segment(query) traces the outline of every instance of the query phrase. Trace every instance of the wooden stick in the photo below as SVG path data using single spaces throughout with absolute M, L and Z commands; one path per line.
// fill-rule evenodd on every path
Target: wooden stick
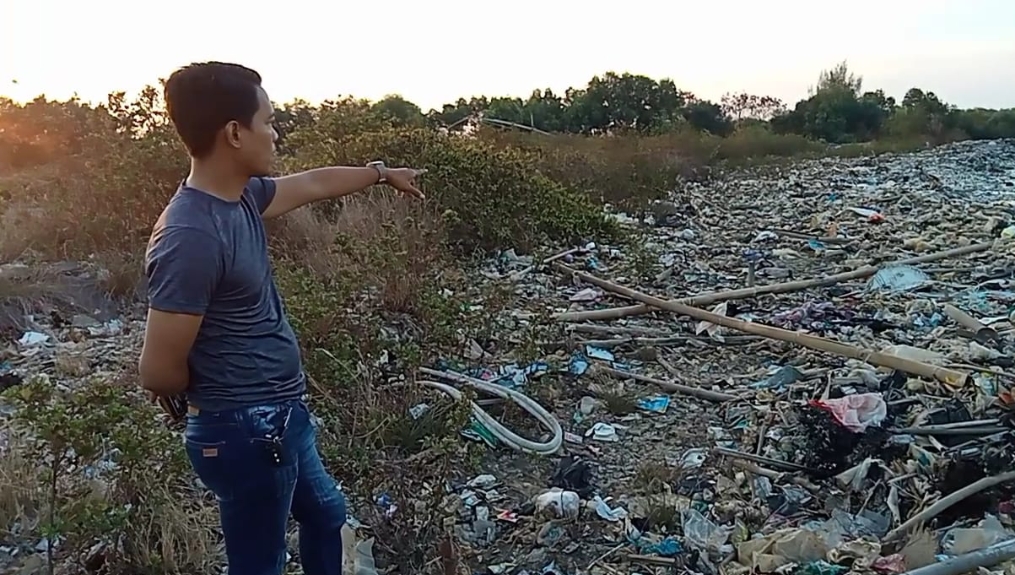
M 800 471 L 809 472 L 811 470 L 805 466 L 790 462 L 777 460 L 763 456 L 757 455 L 723 447 L 714 447 L 713 451 L 732 458 L 762 463 L 771 467 L 780 467 L 789 471 Z
M 599 340 L 578 340 L 573 343 L 580 345 L 585 345 L 607 349 L 611 349 L 625 345 L 652 346 L 665 346 L 677 344 L 686 344 L 692 341 L 707 342 L 707 339 L 691 335 L 674 335 L 676 336 L 654 338 L 636 337 L 627 337 Z M 724 342 L 711 341 L 711 345 L 719 345 L 728 346 L 743 345 L 763 339 L 755 336 L 735 336 L 724 338 Z
M 679 302 L 660 299 L 601 279 L 586 273 L 575 270 L 559 264 L 554 265 L 565 273 L 570 273 L 586 282 L 606 290 L 643 303 L 656 308 L 670 311 L 696 319 L 743 332 L 792 343 L 805 347 L 862 361 L 875 366 L 888 368 L 930 379 L 935 379 L 953 387 L 962 387 L 968 379 L 968 373 L 931 365 L 826 339 L 820 337 L 728 317 L 703 310 Z
M 636 305 L 612 308 L 561 313 L 553 316 L 554 320 L 560 322 L 605 321 L 613 320 L 634 315 L 642 315 L 656 311 L 651 306 L 647 306 L 643 304 L 636 304 Z
M 584 248 L 572 248 L 553 255 L 546 258 L 541 261 L 540 265 L 546 265 L 567 256 L 584 251 Z M 537 265 L 531 265 L 523 269 L 508 275 L 508 279 L 515 281 L 522 278 L 528 273 L 536 269 Z
M 943 312 L 951 319 L 971 332 L 975 338 L 982 341 L 991 339 L 996 340 L 998 336 L 996 331 L 959 309 L 949 304 L 943 304 Z
M 982 572 L 995 566 L 1015 558 L 1015 539 L 1010 539 L 1001 543 L 996 544 L 989 547 L 951 558 L 902 573 L 901 575 L 959 575 L 965 573 Z
M 654 337 L 666 337 L 674 335 L 673 331 L 664 329 L 636 326 L 617 326 L 593 324 L 576 324 L 567 327 L 567 331 L 601 334 Z
M 657 386 L 667 391 L 695 397 L 711 401 L 722 402 L 738 399 L 738 397 L 730 394 L 673 383 L 642 375 L 618 370 L 601 365 L 596 365 L 594 369 L 597 371 L 608 374 L 619 379 L 631 379 L 645 383 L 649 383 Z
M 851 243 L 856 240 L 853 238 L 847 238 L 828 236 L 822 236 L 789 230 L 776 229 L 771 231 L 773 231 L 777 234 L 796 239 L 808 240 L 813 239 L 826 244 L 835 245 L 843 245 Z
M 889 542 L 904 534 L 909 530 L 932 519 L 947 509 L 973 495 L 1002 483 L 1015 480 L 1015 470 L 1001 474 L 983 478 L 940 499 L 934 504 L 913 516 L 886 535 L 883 541 Z
M 676 558 L 664 557 L 653 555 L 631 554 L 627 554 L 626 559 L 631 562 L 637 562 L 659 566 L 671 566 L 676 564 Z
M 804 488 L 811 492 L 816 494 L 821 492 L 821 488 L 802 477 L 789 476 L 785 473 L 762 467 L 755 463 L 739 459 L 733 459 L 732 465 L 751 473 L 771 479 L 773 481 L 780 481 L 787 478 L 791 482 Z
M 719 292 L 710 292 L 679 300 L 680 303 L 697 307 L 705 306 L 723 301 L 752 298 L 760 295 L 788 293 L 819 287 L 826 287 L 853 280 L 871 277 L 884 267 L 925 263 L 957 256 L 986 251 L 993 247 L 993 242 L 985 242 L 900 260 L 876 266 L 870 265 L 853 270 L 819 278 L 793 281 Z M 555 321 L 568 322 L 607 320 L 652 312 L 656 309 L 649 305 L 640 304 L 616 308 L 562 313 L 554 316 Z

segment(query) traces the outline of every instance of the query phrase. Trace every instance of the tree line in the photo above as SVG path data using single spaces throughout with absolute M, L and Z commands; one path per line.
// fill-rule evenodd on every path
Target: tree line
M 357 102 L 372 113 L 401 125 L 437 127 L 455 131 L 464 130 L 477 122 L 542 132 L 593 135 L 619 133 L 664 134 L 674 130 L 691 128 L 726 137 L 742 126 L 759 126 L 780 134 L 796 134 L 834 144 L 863 142 L 875 139 L 921 137 L 938 141 L 969 138 L 988 139 L 1015 137 L 1015 109 L 994 110 L 978 108 L 961 110 L 942 101 L 934 92 L 914 87 L 899 102 L 879 89 L 864 91 L 862 78 L 842 63 L 822 72 L 810 93 L 791 108 L 775 97 L 740 92 L 726 94 L 716 103 L 681 89 L 670 79 L 656 80 L 643 75 L 609 72 L 591 79 L 584 88 L 569 88 L 561 95 L 549 89 L 534 90 L 527 98 L 478 96 L 459 100 L 428 112 L 400 96 L 394 94 L 372 103 L 349 99 L 345 103 Z M 281 107 L 280 114 L 282 131 L 311 118 L 313 109 L 303 101 Z
M 959 109 L 941 100 L 934 92 L 914 87 L 899 102 L 881 90 L 864 90 L 862 79 L 842 63 L 820 73 L 814 88 L 791 108 L 775 97 L 742 92 L 725 94 L 718 102 L 700 98 L 667 79 L 656 80 L 642 75 L 609 72 L 591 79 L 584 88 L 568 88 L 562 96 L 549 89 L 535 90 L 527 98 L 481 96 L 461 99 L 427 112 L 398 94 L 374 102 L 350 97 L 325 102 L 317 106 L 298 100 L 277 107 L 278 127 L 284 148 L 287 136 L 321 121 L 339 126 L 342 131 L 370 131 L 384 125 L 440 129 L 459 133 L 481 124 L 510 129 L 591 136 L 627 134 L 657 136 L 691 129 L 723 138 L 744 129 L 802 137 L 835 145 L 883 140 L 939 143 L 962 139 L 1015 138 L 1015 109 Z M 88 139 L 106 129 L 135 134 L 167 128 L 158 87 L 148 86 L 132 101 L 122 92 L 111 93 L 104 104 L 93 108 L 75 99 L 57 103 L 42 96 L 22 106 L 0 95 L 0 167 L 16 168 L 43 163 L 49 158 L 73 155 L 88 147 Z

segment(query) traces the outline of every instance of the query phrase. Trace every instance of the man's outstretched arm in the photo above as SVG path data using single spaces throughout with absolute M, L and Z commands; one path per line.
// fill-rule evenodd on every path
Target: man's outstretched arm
M 324 200 L 338 198 L 358 192 L 377 184 L 386 184 L 405 194 L 418 198 L 423 198 L 423 194 L 416 186 L 415 179 L 425 171 L 408 168 L 403 168 L 338 166 L 314 169 L 282 177 L 266 179 L 265 186 L 273 186 L 274 190 L 267 206 L 262 212 L 262 216 L 267 219 L 279 216 L 307 204 Z

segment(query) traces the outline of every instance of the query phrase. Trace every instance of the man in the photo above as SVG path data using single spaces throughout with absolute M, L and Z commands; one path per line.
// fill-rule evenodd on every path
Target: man
M 188 405 L 185 441 L 187 454 L 199 478 L 217 496 L 230 575 L 280 575 L 286 559 L 286 524 L 290 512 L 300 526 L 300 558 L 306 575 L 340 575 L 342 567 L 341 531 L 346 513 L 344 496 L 320 460 L 310 413 L 303 401 L 306 380 L 298 346 L 273 279 L 262 218 L 274 218 L 310 202 L 345 196 L 382 182 L 409 196 L 423 198 L 414 181 L 423 171 L 408 168 L 390 169 L 376 161 L 365 167 L 330 167 L 269 179 L 277 139 L 273 109 L 257 72 L 238 65 L 214 62 L 189 65 L 173 73 L 164 86 L 168 114 L 191 157 L 191 171 L 155 224 L 146 255 L 149 306 L 144 343 L 139 363 L 141 385 L 155 396 L 163 398 L 185 393 Z

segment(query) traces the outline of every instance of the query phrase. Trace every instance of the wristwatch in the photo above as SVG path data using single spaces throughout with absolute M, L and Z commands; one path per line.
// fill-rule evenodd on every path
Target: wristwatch
M 387 181 L 386 172 L 386 167 L 383 161 L 376 161 L 368 162 L 367 167 L 371 167 L 375 169 L 378 173 L 378 180 L 375 184 L 382 184 Z

